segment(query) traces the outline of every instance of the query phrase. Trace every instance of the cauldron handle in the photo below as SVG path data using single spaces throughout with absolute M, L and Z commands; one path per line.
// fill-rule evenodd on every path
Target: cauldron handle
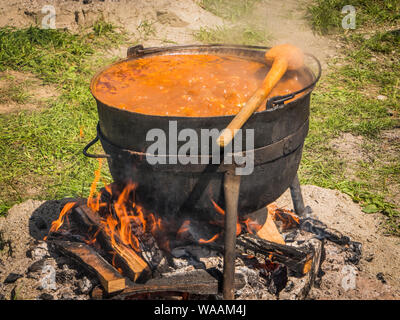
M 92 158 L 110 158 L 111 156 L 107 154 L 91 154 L 87 152 L 90 147 L 96 143 L 99 139 L 99 135 L 97 134 L 95 138 L 86 145 L 83 150 L 83 154 L 87 157 Z

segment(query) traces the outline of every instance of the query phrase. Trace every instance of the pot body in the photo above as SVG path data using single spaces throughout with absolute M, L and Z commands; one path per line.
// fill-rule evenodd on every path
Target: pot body
M 223 130 L 235 116 L 201 117 L 171 117 L 147 115 L 127 111 L 108 105 L 96 99 L 98 108 L 99 120 L 98 134 L 104 150 L 109 155 L 108 162 L 112 177 L 117 182 L 135 181 L 138 185 L 136 193 L 137 200 L 147 209 L 156 211 L 159 215 L 184 217 L 196 215 L 200 219 L 209 219 L 216 216 L 211 199 L 224 208 L 223 179 L 224 173 L 229 168 L 225 165 L 201 164 L 173 164 L 149 165 L 143 153 L 154 141 L 146 141 L 146 136 L 149 130 L 156 128 L 168 133 L 171 121 L 175 122 L 178 130 L 190 128 L 201 137 L 201 129 L 214 129 Z M 254 146 L 252 152 L 254 159 L 254 171 L 249 175 L 242 175 L 241 180 L 239 203 L 239 214 L 244 215 L 257 210 L 274 201 L 289 187 L 297 172 L 301 159 L 304 140 L 307 135 L 311 89 L 318 79 L 310 69 L 306 68 L 304 73 L 309 79 L 310 86 L 302 95 L 288 103 L 273 106 L 264 111 L 255 113 L 247 122 L 243 129 L 254 129 Z M 233 54 L 244 58 L 263 62 L 265 51 L 246 47 L 214 46 L 192 46 L 146 49 L 127 58 L 135 59 L 153 55 L 185 53 Z M 96 75 L 91 84 L 92 93 Z M 242 143 L 246 146 L 245 134 Z M 178 142 L 178 149 L 184 142 Z

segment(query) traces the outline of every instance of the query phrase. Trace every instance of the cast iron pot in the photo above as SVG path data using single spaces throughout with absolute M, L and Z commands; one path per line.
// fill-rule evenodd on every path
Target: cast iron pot
M 100 73 L 111 66 L 108 66 L 93 77 L 90 88 L 98 107 L 99 121 L 96 138 L 84 148 L 84 155 L 96 158 L 107 158 L 111 174 L 115 182 L 123 184 L 130 181 L 137 182 L 136 200 L 149 210 L 155 211 L 162 216 L 171 216 L 184 219 L 187 215 L 208 220 L 216 215 L 211 198 L 224 208 L 223 180 L 224 174 L 231 167 L 225 164 L 218 165 L 208 164 L 176 164 L 150 165 L 146 160 L 146 149 L 154 142 L 145 140 L 147 132 L 155 127 L 168 132 L 169 121 L 176 121 L 178 130 L 189 128 L 193 129 L 200 135 L 200 129 L 215 129 L 223 130 L 235 116 L 196 117 L 156 116 L 131 112 L 108 105 L 99 100 L 94 93 L 94 86 Z M 266 110 L 252 115 L 243 129 L 254 128 L 254 150 L 248 151 L 254 154 L 254 170 L 251 175 L 242 175 L 238 209 L 241 216 L 256 211 L 277 199 L 290 185 L 296 175 L 302 155 L 303 144 L 308 131 L 309 106 L 311 92 L 320 76 L 321 68 L 319 61 L 312 55 L 307 54 L 304 72 L 308 85 L 303 89 L 286 96 L 274 97 L 268 100 Z M 225 45 L 191 45 L 144 49 L 141 45 L 129 48 L 127 59 L 118 62 L 158 55 L 185 54 L 211 54 L 232 55 L 255 61 L 264 62 L 264 54 L 268 47 Z M 100 140 L 106 155 L 88 154 L 88 148 Z M 291 102 L 283 102 L 295 97 Z M 244 136 L 243 141 L 244 147 L 246 142 Z

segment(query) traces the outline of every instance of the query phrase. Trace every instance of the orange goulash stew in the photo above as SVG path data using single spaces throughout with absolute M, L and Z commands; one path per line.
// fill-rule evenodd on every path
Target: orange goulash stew
M 93 90 L 95 97 L 105 104 L 133 112 L 152 115 L 198 117 L 206 117 L 236 114 L 261 84 L 266 75 L 269 68 L 261 63 L 232 56 L 192 54 L 194 55 L 173 55 L 155 56 L 134 60 L 123 61 L 112 66 L 101 73 L 94 83 Z M 268 97 L 287 94 L 302 89 L 306 85 L 299 72 L 294 71 L 284 76 Z M 265 103 L 257 110 L 261 111 L 265 109 Z

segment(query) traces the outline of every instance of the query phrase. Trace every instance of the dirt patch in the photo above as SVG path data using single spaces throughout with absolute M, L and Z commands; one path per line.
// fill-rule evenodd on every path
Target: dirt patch
M 345 173 L 348 178 L 354 180 L 358 180 L 355 174 L 358 167 L 358 163 L 361 161 L 367 161 L 371 162 L 371 160 L 365 152 L 362 146 L 364 142 L 364 138 L 361 136 L 356 136 L 349 133 L 345 133 L 334 139 L 330 143 L 330 145 L 335 152 L 338 159 L 345 164 L 344 167 Z
M 30 25 L 41 26 L 43 20 L 48 13 L 42 13 L 42 8 L 46 5 L 53 5 L 56 11 L 55 26 L 59 29 L 66 29 L 76 32 L 93 25 L 96 20 L 103 19 L 121 27 L 136 40 L 138 39 L 147 46 L 175 42 L 181 44 L 194 42 L 192 35 L 193 31 L 206 26 L 211 27 L 223 24 L 222 20 L 211 13 L 201 8 L 193 1 L 181 1 L 159 0 L 154 1 L 136 0 L 88 0 L 38 0 L 29 2 L 22 0 L 11 0 L 0 5 L 0 26 L 26 27 Z M 140 26 L 145 26 L 142 31 Z
M 396 129 L 386 130 L 382 131 L 381 138 L 383 142 L 380 147 L 382 151 L 388 159 L 392 158 L 396 164 L 396 157 L 398 164 L 398 159 L 400 156 L 400 128 L 394 128 Z M 388 181 L 387 186 L 390 196 L 387 200 L 392 201 L 396 205 L 399 210 L 400 208 L 400 176 L 398 175 L 393 179 L 392 177 L 391 181 Z
M 351 240 L 361 242 L 363 246 L 362 253 L 362 258 L 356 270 L 356 288 L 347 291 L 341 286 L 344 276 L 341 264 L 334 260 L 334 255 L 327 252 L 327 259 L 322 268 L 326 275 L 322 277 L 320 287 L 312 290 L 311 297 L 318 299 L 380 299 L 393 298 L 400 299 L 400 256 L 400 240 L 396 237 L 390 237 L 382 235 L 380 225 L 382 217 L 377 214 L 365 214 L 357 204 L 352 201 L 350 197 L 335 190 L 326 189 L 315 186 L 302 186 L 302 190 L 305 204 L 310 206 L 317 218 L 332 228 L 336 229 L 351 238 Z M 287 208 L 292 208 L 290 193 L 286 191 L 277 201 L 278 205 Z M 339 247 L 331 247 L 331 250 L 340 250 Z M 329 260 L 329 256 L 333 256 L 332 261 Z
M 336 151 L 339 158 L 344 161 L 348 163 L 355 164 L 359 161 L 366 160 L 362 146 L 364 142 L 364 138 L 361 136 L 356 136 L 349 133 L 345 133 L 336 138 L 331 141 L 331 147 Z
M 270 45 L 275 45 L 283 43 L 290 43 L 295 45 L 307 52 L 314 54 L 322 63 L 324 68 L 328 59 L 336 54 L 335 41 L 328 38 L 316 35 L 311 29 L 305 17 L 307 1 L 286 0 L 286 1 L 265 0 L 256 5 L 253 15 L 253 21 L 262 26 L 273 36 Z
M 13 71 L 7 71 L 5 72 L 0 72 L 0 114 L 10 113 L 25 110 L 37 110 L 43 108 L 48 100 L 56 97 L 59 95 L 58 90 L 53 86 L 44 84 L 32 74 Z
M 361 166 L 360 162 L 368 163 L 370 170 L 385 170 L 386 165 L 392 168 L 400 154 L 400 129 L 382 130 L 378 139 L 370 139 L 360 136 L 356 136 L 349 133 L 345 133 L 334 139 L 330 142 L 330 146 L 335 150 L 337 158 L 345 164 L 344 168 L 346 176 L 354 181 L 361 180 L 356 175 L 357 171 L 361 172 L 367 170 Z M 385 196 L 385 200 L 396 205 L 400 209 L 400 181 L 398 176 L 394 173 L 389 174 L 372 176 L 369 181 L 379 187 Z
M 394 148 L 398 150 L 400 150 L 400 128 L 395 128 L 397 129 L 386 130 L 382 131 L 381 136 L 389 144 Z

